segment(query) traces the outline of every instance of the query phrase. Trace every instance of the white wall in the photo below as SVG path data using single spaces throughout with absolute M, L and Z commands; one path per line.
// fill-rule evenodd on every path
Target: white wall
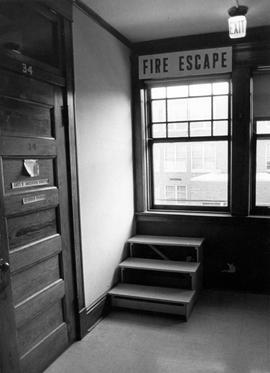
M 76 121 L 77 131 L 79 184 L 80 199 L 83 259 L 86 306 L 91 305 L 111 287 L 114 275 L 122 254 L 125 241 L 131 234 L 133 214 L 133 182 L 132 159 L 130 66 L 129 56 L 130 52 L 125 46 L 78 9 L 74 8 L 73 40 L 74 44 Z

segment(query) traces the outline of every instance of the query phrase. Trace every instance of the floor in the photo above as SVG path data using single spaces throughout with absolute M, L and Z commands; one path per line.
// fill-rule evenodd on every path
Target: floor
M 184 322 L 177 317 L 125 311 L 114 311 L 101 322 L 81 341 L 74 344 L 52 365 L 44 372 L 49 373 L 270 373 L 270 296 L 265 295 L 210 291 L 204 291 L 201 296 L 188 322 Z

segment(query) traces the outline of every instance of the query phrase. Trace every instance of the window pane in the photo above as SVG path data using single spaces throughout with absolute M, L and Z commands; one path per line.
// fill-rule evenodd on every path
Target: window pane
M 188 87 L 187 85 L 184 85 L 180 86 L 175 86 L 167 87 L 167 96 L 168 98 L 181 97 L 187 97 L 188 95 Z
M 209 83 L 205 84 L 194 84 L 190 85 L 190 96 L 200 96 L 211 95 L 211 84 L 207 84 Z
M 162 144 L 154 144 L 153 158 L 154 168 L 154 189 L 158 191 L 154 196 L 154 204 L 158 205 L 201 206 L 228 206 L 228 149 L 226 140 L 220 142 L 206 142 L 184 143 Z M 160 167 L 154 167 L 157 163 Z
M 227 136 L 228 134 L 228 122 L 226 121 L 215 121 L 213 124 L 213 135 L 216 136 Z
M 164 123 L 156 123 L 152 125 L 152 137 L 155 138 L 159 138 L 166 137 L 166 124 Z
M 270 140 L 258 140 L 257 143 L 256 167 L 256 206 L 270 206 Z
M 191 120 L 204 120 L 211 119 L 211 98 L 209 97 L 205 98 L 192 98 L 188 100 L 188 119 Z
M 257 134 L 270 134 L 270 120 L 268 121 L 257 121 Z
M 213 97 L 213 118 L 216 119 L 227 119 L 228 117 L 228 96 L 216 96 L 218 97 Z
M 229 83 L 227 82 L 216 82 L 218 83 L 213 83 L 213 93 L 214 95 L 223 94 L 228 94 L 229 92 Z
M 152 101 L 152 121 L 155 122 L 159 122 L 166 121 L 166 109 L 165 102 L 164 100 L 160 100 L 158 101 Z
M 187 137 L 188 135 L 188 123 L 186 122 L 182 123 L 168 123 L 168 137 Z
M 155 87 L 157 88 L 152 88 L 151 91 L 151 97 L 152 99 L 165 98 L 166 96 L 166 88 L 164 87 Z
M 211 136 L 211 122 L 191 122 L 190 125 L 190 135 L 191 137 L 202 136 Z
M 59 49 L 57 31 L 57 25 L 56 21 L 51 21 L 45 16 L 32 10 L 21 3 L 27 3 L 27 1 L 20 2 L 18 1 L 1 1 L 0 6 L 0 16 L 2 29 L 0 35 L 0 47 L 4 48 L 7 50 L 14 49 L 18 51 L 22 54 L 58 68 L 59 64 Z
M 183 121 L 187 120 L 187 99 L 180 99 L 176 100 L 172 99 L 174 100 L 168 100 L 168 120 L 171 121 Z

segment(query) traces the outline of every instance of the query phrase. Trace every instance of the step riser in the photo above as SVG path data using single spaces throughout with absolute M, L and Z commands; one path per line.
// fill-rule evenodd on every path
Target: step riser
M 123 283 L 139 284 L 147 286 L 163 286 L 164 282 L 163 282 L 157 277 L 159 273 L 162 275 L 167 272 L 162 271 L 158 271 L 140 270 L 132 268 L 125 268 L 125 270 L 120 270 L 120 282 Z M 184 273 L 172 273 L 168 272 L 168 276 L 164 277 L 166 281 L 166 287 L 170 287 L 188 289 L 200 291 L 201 289 L 201 282 L 199 274 L 192 274 L 192 275 Z M 170 273 L 174 276 L 170 277 Z M 139 276 L 137 275 L 139 272 Z
M 188 313 L 188 307 L 185 305 L 174 305 L 150 302 L 148 301 L 128 299 L 124 298 L 112 297 L 112 306 L 115 307 L 132 309 L 139 310 L 154 312 L 170 314 L 174 314 L 178 315 L 183 316 L 187 319 Z

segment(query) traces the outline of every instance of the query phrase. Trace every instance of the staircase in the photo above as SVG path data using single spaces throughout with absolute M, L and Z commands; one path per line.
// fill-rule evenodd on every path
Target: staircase
M 181 315 L 188 320 L 202 285 L 202 250 L 203 238 L 197 238 L 137 235 L 127 241 L 129 248 L 129 256 L 119 265 L 121 277 L 121 281 L 114 287 L 109 292 L 111 299 L 112 306 L 126 308 Z M 171 260 L 172 252 L 182 260 Z

